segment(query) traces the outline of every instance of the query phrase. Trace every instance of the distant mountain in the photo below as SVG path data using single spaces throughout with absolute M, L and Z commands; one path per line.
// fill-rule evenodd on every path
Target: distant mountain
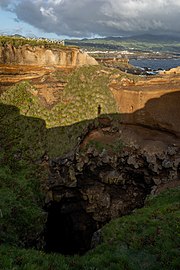
M 125 37 L 115 37 L 111 36 L 103 38 L 97 38 L 97 40 L 115 41 L 134 41 L 151 42 L 157 42 L 166 41 L 170 42 L 175 41 L 180 42 L 180 37 L 178 36 L 162 35 L 158 35 L 145 34 L 141 35 L 137 35 Z M 89 40 L 87 39 L 83 39 L 87 41 Z M 96 40 L 95 38 L 94 40 Z
M 130 40 L 142 41 L 149 42 L 147 41 L 152 42 L 152 41 L 155 42 L 163 41 L 170 42 L 175 41 L 180 42 L 180 37 L 167 35 L 157 35 L 146 34 L 142 35 L 138 35 L 125 38 L 123 39 Z
M 19 34 L 14 34 L 12 35 L 10 36 L 12 37 L 23 38 L 25 37 Z
M 146 51 L 165 52 L 180 53 L 180 46 L 179 48 L 180 41 L 180 37 L 178 36 L 164 35 L 157 35 L 146 34 L 142 35 L 138 35 L 122 37 L 113 37 L 113 36 L 101 38 L 87 39 L 87 38 L 80 40 L 76 39 L 72 40 L 67 40 L 65 41 L 66 45 L 75 45 L 84 48 L 92 50 L 127 50 Z

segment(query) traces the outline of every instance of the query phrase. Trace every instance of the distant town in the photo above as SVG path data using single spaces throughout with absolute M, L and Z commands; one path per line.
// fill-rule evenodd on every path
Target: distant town
M 0 36 L 4 37 L 8 37 L 22 39 L 31 41 L 44 42 L 55 44 L 58 44 L 63 46 L 65 45 L 65 41 L 64 40 L 52 39 L 40 37 L 39 38 L 37 37 L 25 37 L 21 35 L 17 34 L 13 35 L 5 35 L 3 34 Z

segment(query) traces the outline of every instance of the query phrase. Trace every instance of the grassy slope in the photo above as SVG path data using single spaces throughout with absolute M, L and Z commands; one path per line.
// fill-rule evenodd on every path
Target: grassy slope
M 112 94 L 108 87 L 109 79 L 112 75 L 119 74 L 118 81 L 125 77 L 135 80 L 139 77 L 121 72 L 117 70 L 111 70 L 111 69 L 99 66 L 91 66 L 87 67 L 80 67 L 68 75 L 66 75 L 59 71 L 54 73 L 54 76 L 61 79 L 67 80 L 67 84 L 63 92 L 60 102 L 51 109 L 45 108 L 38 98 L 32 95 L 33 89 L 32 85 L 28 82 L 24 82 L 17 84 L 4 92 L 4 93 L 0 95 L 0 101 L 4 104 L 14 105 L 20 109 L 20 113 L 27 116 L 37 117 L 45 120 L 47 128 L 70 125 L 85 120 L 93 119 L 97 117 L 98 109 L 98 105 L 101 105 L 101 114 L 109 114 L 117 112 L 117 106 Z
M 43 201 L 43 195 L 40 184 L 46 176 L 46 172 L 41 169 L 35 162 L 38 158 L 44 154 L 44 131 L 45 123 L 42 121 L 37 119 L 24 117 L 19 115 L 19 110 L 15 107 L 0 104 L 0 185 L 0 207 L 1 211 L 0 230 L 0 243 L 4 243 L 14 244 L 20 246 L 34 245 L 44 226 L 45 216 L 42 209 Z
M 101 112 L 105 114 L 116 113 L 117 111 L 116 104 L 110 91 L 107 86 L 110 74 L 112 73 L 101 73 L 101 66 L 93 66 L 89 67 L 85 67 L 79 68 L 65 78 L 68 82 L 63 92 L 62 101 L 57 104 L 51 109 L 46 108 L 43 106 L 38 98 L 32 95 L 33 88 L 29 82 L 23 82 L 18 84 L 4 92 L 0 97 L 0 101 L 4 104 L 13 105 L 19 108 L 22 115 L 36 117 L 45 120 L 47 127 L 53 129 L 48 131 L 47 149 L 49 147 L 50 156 L 60 155 L 70 150 L 76 143 L 78 137 L 87 124 L 87 120 L 93 119 L 97 117 L 98 105 L 100 104 L 102 109 Z M 62 78 L 63 74 L 56 72 L 54 76 Z M 57 137 L 58 142 L 54 145 Z M 62 141 L 65 143 L 62 145 Z M 60 128 L 55 128 L 56 127 L 62 127 Z
M 90 251 L 84 256 L 65 257 L 57 254 L 47 254 L 33 250 L 27 250 L 17 249 L 13 247 L 5 246 L 0 246 L 1 257 L 0 268 L 3 270 L 7 269 L 20 270 L 56 270 L 70 269 L 102 270 L 106 269 L 115 270 L 146 270 L 154 269 L 172 270 L 179 269 L 179 236 L 179 205 L 180 189 L 175 189 L 161 194 L 156 197 L 150 197 L 143 209 L 137 210 L 134 214 L 116 219 L 105 226 L 102 230 L 102 243 L 94 250 Z

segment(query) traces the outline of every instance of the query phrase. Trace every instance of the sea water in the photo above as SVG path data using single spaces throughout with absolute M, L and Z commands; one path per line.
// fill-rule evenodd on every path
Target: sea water
M 130 64 L 132 64 L 134 66 L 142 68 L 149 68 L 153 70 L 157 70 L 160 69 L 164 70 L 168 70 L 175 67 L 180 66 L 180 58 L 171 58 L 167 59 L 132 59 L 130 60 Z

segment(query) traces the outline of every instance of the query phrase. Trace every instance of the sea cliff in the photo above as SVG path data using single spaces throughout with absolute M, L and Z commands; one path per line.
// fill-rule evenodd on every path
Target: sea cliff
M 77 48 L 73 47 L 69 47 L 53 48 L 47 48 L 43 45 L 39 46 L 23 45 L 17 47 L 11 44 L 5 44 L 4 46 L 0 46 L 0 64 L 9 64 L 32 65 L 54 65 L 66 67 L 88 65 L 98 65 L 97 61 L 86 53 Z

